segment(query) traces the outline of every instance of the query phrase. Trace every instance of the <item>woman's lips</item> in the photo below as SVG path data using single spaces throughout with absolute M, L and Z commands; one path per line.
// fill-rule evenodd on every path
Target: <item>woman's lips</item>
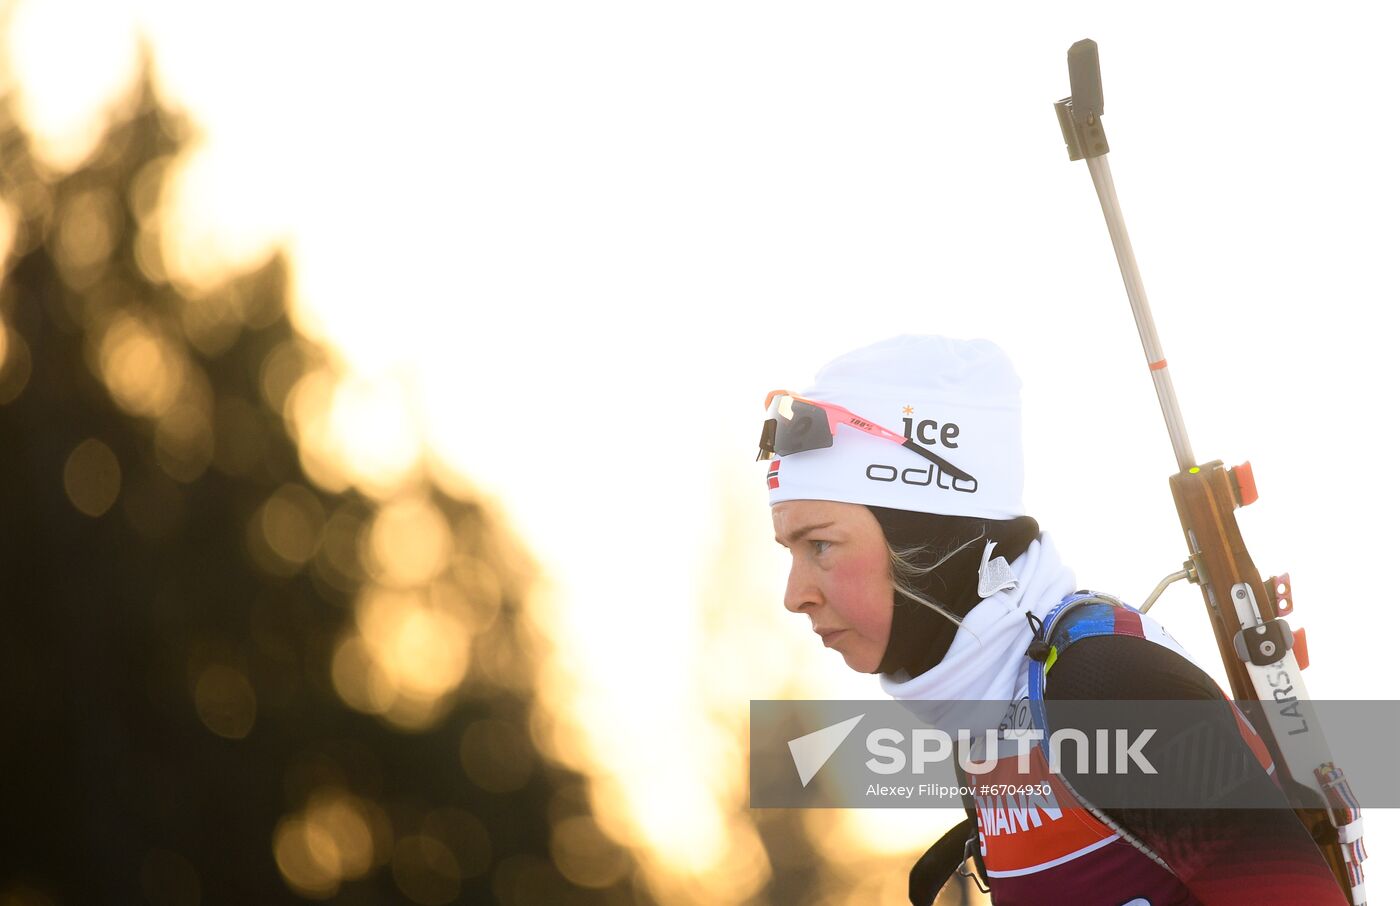
M 834 629 L 832 630 L 825 630 L 817 631 L 826 647 L 831 647 L 833 641 L 842 635 L 847 630 L 843 629 Z

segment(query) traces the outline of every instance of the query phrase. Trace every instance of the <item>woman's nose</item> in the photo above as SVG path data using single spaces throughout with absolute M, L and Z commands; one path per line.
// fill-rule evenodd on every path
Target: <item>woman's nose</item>
M 819 603 L 819 593 L 815 586 L 810 580 L 809 573 L 799 563 L 794 563 L 790 571 L 784 598 L 784 607 L 794 613 L 799 613 Z

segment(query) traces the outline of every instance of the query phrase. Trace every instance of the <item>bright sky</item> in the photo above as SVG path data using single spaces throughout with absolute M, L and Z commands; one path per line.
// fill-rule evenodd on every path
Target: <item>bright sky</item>
M 904 331 L 992 337 L 1009 351 L 1025 382 L 1028 505 L 1086 584 L 1138 601 L 1185 556 L 1166 481 L 1175 466 L 1086 168 L 1066 159 L 1051 103 L 1068 92 L 1064 49 L 1085 35 L 1100 42 L 1111 165 L 1198 459 L 1253 460 L 1262 498 L 1241 520 L 1262 573 L 1291 572 L 1314 663 L 1307 677 L 1314 698 L 1389 698 L 1388 567 L 1396 507 L 1390 398 L 1400 191 L 1394 14 L 1374 5 L 1177 4 L 1168 9 L 1118 4 L 541 3 L 376 6 L 55 1 L 20 5 L 11 42 L 34 129 L 58 137 L 83 122 L 130 64 L 133 22 L 151 37 L 164 96 L 190 111 L 206 138 L 182 167 L 178 258 L 190 273 L 260 256 L 276 241 L 293 248 L 299 323 L 338 348 L 357 379 L 344 395 L 346 436 L 369 477 L 395 473 L 426 451 L 500 501 L 545 566 L 555 593 L 549 614 L 593 766 L 620 783 L 648 840 L 677 859 L 720 860 L 734 778 L 678 789 L 645 767 L 657 756 L 635 722 L 695 744 L 676 756 L 696 771 L 727 752 L 716 728 L 743 722 L 749 697 L 880 696 L 873 679 L 852 675 L 780 606 L 783 552 L 770 542 L 761 466 L 752 462 L 764 391 L 805 385 L 821 363 L 857 345 Z M 1399 889 L 1400 821 L 1370 811 L 1368 881 L 1376 902 Z M 1213 646 L 1196 589 L 1177 587 L 1153 611 L 1190 648 L 1208 658 Z M 645 809 L 661 789 L 674 808 Z M 891 813 L 858 816 L 876 829 Z

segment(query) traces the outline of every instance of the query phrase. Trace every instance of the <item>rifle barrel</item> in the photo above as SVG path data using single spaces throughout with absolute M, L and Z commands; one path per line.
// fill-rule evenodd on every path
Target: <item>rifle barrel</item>
M 1085 158 L 1100 201 L 1139 334 L 1179 468 L 1183 472 L 1196 465 L 1184 422 L 1135 258 L 1105 154 Z

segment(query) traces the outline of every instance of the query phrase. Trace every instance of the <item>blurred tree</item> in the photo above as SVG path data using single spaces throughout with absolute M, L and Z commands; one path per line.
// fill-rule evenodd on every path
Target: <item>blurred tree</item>
M 351 492 L 329 493 L 308 479 L 283 411 L 301 376 L 333 365 L 287 323 L 285 263 L 279 258 L 198 298 L 187 298 L 167 279 L 160 253 L 160 195 L 167 164 L 189 138 L 185 124 L 162 111 L 144 78 L 128 119 L 114 126 L 96 155 L 73 173 L 54 175 L 35 160 L 6 103 L 0 103 L 0 196 L 8 207 L 9 251 L 0 303 L 0 601 L 0 902 L 275 903 L 308 898 L 350 903 L 645 903 L 629 853 L 612 845 L 592 820 L 581 777 L 553 765 L 538 749 L 529 727 L 534 663 L 545 654 L 520 609 L 528 571 L 521 550 L 482 507 L 427 486 L 388 508 Z M 433 538 L 447 552 L 436 565 L 418 556 Z

